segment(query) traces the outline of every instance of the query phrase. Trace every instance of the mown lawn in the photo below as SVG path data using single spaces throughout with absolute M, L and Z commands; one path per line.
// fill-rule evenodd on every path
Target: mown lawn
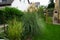
M 37 40 L 60 40 L 60 25 L 48 24 L 46 24 L 46 31 L 45 29 L 44 33 L 41 34 L 40 39 Z

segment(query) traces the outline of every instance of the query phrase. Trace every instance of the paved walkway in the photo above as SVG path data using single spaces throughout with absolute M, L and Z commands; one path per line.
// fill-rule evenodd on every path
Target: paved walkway
M 0 39 L 0 40 L 4 40 L 5 39 Z
M 58 25 L 60 25 L 60 23 L 54 23 L 53 21 L 53 24 Z
M 0 29 L 4 27 L 4 25 L 0 25 Z M 0 33 L 4 32 L 4 30 L 0 30 Z M 6 23 L 5 28 L 7 25 Z
M 4 27 L 4 25 L 0 25 L 0 28 Z M 5 28 L 7 25 L 6 23 Z

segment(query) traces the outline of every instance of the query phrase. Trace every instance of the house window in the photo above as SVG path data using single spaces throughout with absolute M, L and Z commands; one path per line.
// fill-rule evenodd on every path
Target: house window
M 1 3 L 3 1 L 1 0 L 0 0 Z
M 8 1 L 6 0 L 1 0 L 4 1 Z
M 6 2 L 8 0 L 0 0 L 0 4 L 2 2 Z

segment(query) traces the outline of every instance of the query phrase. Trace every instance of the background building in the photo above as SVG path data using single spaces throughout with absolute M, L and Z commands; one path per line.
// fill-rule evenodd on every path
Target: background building
M 0 0 L 0 8 L 2 8 L 6 6 L 10 6 L 13 1 L 14 0 Z
M 53 17 L 53 23 L 60 23 L 60 0 L 55 0 L 55 7 Z
M 36 7 L 39 7 L 40 6 L 40 2 L 35 2 Z

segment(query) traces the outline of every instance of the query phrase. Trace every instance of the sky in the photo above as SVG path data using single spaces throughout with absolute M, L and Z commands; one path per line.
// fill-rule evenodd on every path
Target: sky
M 30 5 L 28 4 L 27 0 L 23 1 L 25 0 L 19 1 L 21 0 L 14 0 L 12 4 L 11 3 L 11 7 L 13 7 L 18 8 L 18 9 L 23 11 L 28 9 Z M 30 0 L 30 2 L 40 2 L 40 5 L 48 6 L 49 2 L 49 0 Z
M 30 0 L 30 2 L 40 2 L 40 5 L 46 5 L 44 6 L 48 5 L 49 1 L 50 0 Z

